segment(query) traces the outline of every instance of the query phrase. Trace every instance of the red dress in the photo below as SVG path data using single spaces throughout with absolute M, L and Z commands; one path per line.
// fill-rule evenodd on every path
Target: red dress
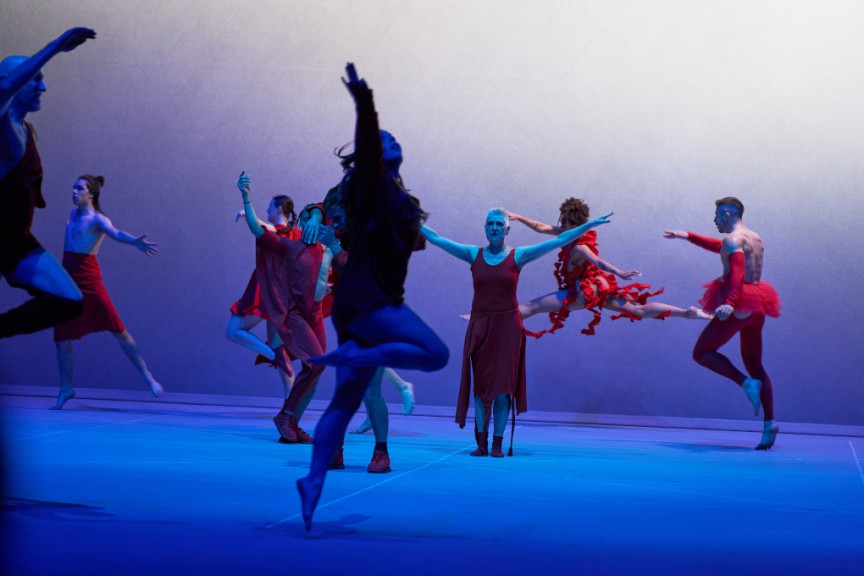
M 104 331 L 115 333 L 124 333 L 125 328 L 102 282 L 101 270 L 96 255 L 90 254 L 68 252 L 64 252 L 62 263 L 81 291 L 84 297 L 84 308 L 82 313 L 73 320 L 56 326 L 54 332 L 54 342 L 79 339 L 88 334 Z
M 520 270 L 515 262 L 513 249 L 500 264 L 492 266 L 486 262 L 481 248 L 471 267 L 474 289 L 471 315 L 466 334 L 463 351 L 462 374 L 457 403 L 456 421 L 461 427 L 465 426 L 471 391 L 472 371 L 474 380 L 474 396 L 483 403 L 488 423 L 493 399 L 504 392 L 514 398 L 514 415 L 527 411 L 525 356 L 525 338 L 516 293 Z
M 257 271 L 253 270 L 246 288 L 240 299 L 231 306 L 230 310 L 233 315 L 238 316 L 247 316 L 252 315 L 260 317 L 266 320 L 268 318 L 261 306 L 261 295 L 258 280 Z M 283 225 L 278 225 L 276 228 L 276 234 L 294 240 L 300 240 L 303 231 L 296 227 L 290 227 Z
M 585 308 L 593 313 L 593 317 L 586 328 L 581 331 L 584 335 L 594 335 L 596 326 L 601 320 L 601 310 L 610 298 L 620 298 L 628 302 L 642 305 L 646 304 L 648 298 L 661 294 L 662 288 L 654 292 L 646 292 L 652 285 L 643 283 L 635 283 L 619 286 L 614 275 L 603 271 L 586 260 L 567 273 L 567 269 L 571 259 L 571 253 L 576 245 L 586 245 L 595 255 L 599 255 L 596 231 L 592 230 L 582 235 L 575 241 L 561 248 L 554 272 L 560 290 L 567 290 L 567 294 L 560 310 L 549 314 L 552 327 L 538 332 L 525 331 L 528 335 L 538 338 L 547 333 L 553 333 L 562 327 L 570 313 L 569 305 L 578 298 L 580 293 L 584 295 Z M 614 320 L 624 317 L 634 321 L 642 319 L 624 310 L 610 318 Z M 657 319 L 663 319 L 671 313 L 661 314 Z

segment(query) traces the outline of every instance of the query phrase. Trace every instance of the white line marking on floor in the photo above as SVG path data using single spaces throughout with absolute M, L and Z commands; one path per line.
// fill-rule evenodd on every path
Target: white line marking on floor
M 861 477 L 862 482 L 864 482 L 864 470 L 862 470 L 862 466 L 858 458 L 855 450 L 851 440 L 849 440 L 849 444 L 853 454 L 859 472 L 859 476 Z

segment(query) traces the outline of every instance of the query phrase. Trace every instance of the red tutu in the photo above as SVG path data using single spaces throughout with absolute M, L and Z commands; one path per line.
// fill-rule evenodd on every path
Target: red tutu
M 735 312 L 747 312 L 776 317 L 780 317 L 781 302 L 778 294 L 773 286 L 768 281 L 762 281 L 757 285 L 745 283 L 742 286 L 742 293 L 735 307 Z M 715 313 L 716 308 L 724 304 L 728 296 L 728 291 L 724 279 L 720 277 L 704 285 L 705 293 L 699 302 L 703 310 L 709 314 Z

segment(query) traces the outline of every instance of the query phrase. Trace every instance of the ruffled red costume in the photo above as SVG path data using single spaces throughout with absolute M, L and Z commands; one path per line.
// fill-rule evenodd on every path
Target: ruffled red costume
M 654 292 L 648 292 L 652 285 L 643 283 L 635 283 L 619 286 L 614 275 L 603 271 L 587 260 L 567 271 L 571 258 L 571 253 L 576 245 L 586 245 L 595 255 L 599 255 L 596 231 L 591 230 L 582 235 L 575 241 L 561 248 L 558 258 L 554 266 L 554 274 L 560 290 L 567 290 L 567 294 L 560 309 L 549 314 L 552 326 L 539 332 L 525 330 L 525 334 L 538 338 L 548 333 L 554 333 L 562 327 L 570 313 L 570 304 L 577 299 L 580 293 L 584 295 L 585 308 L 593 313 L 593 317 L 586 328 L 581 331 L 584 335 L 595 335 L 595 328 L 601 321 L 601 310 L 610 298 L 620 298 L 634 304 L 645 305 L 648 298 L 661 294 L 662 288 Z M 625 311 L 612 315 L 611 319 L 628 318 L 633 322 L 641 318 Z M 671 313 L 666 312 L 656 319 L 663 319 Z
M 102 282 L 101 269 L 95 254 L 76 253 L 66 251 L 63 257 L 62 265 L 69 273 L 81 291 L 84 297 L 84 308 L 82 313 L 73 320 L 56 326 L 54 330 L 54 342 L 80 339 L 88 334 L 104 331 L 115 333 L 124 333 L 125 328 Z
M 230 310 L 233 315 L 238 316 L 247 316 L 252 315 L 265 319 L 269 319 L 266 313 L 261 306 L 261 293 L 258 278 L 257 270 L 253 270 L 246 288 L 240 299 L 231 306 Z M 302 236 L 302 230 L 296 227 L 289 227 L 285 225 L 279 225 L 275 227 L 276 229 L 276 234 L 281 237 L 285 237 L 294 240 L 299 240 Z M 255 249 L 260 251 L 260 247 Z

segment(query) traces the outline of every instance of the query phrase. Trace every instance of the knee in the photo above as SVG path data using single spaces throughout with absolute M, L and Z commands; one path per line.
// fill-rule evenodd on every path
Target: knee
M 697 364 L 704 365 L 704 358 L 706 351 L 697 345 L 692 352 L 692 358 Z
M 444 368 L 447 364 L 449 360 L 449 350 L 445 344 L 440 339 L 436 338 L 427 349 L 428 350 L 426 366 L 421 369 L 425 371 L 436 371 Z

